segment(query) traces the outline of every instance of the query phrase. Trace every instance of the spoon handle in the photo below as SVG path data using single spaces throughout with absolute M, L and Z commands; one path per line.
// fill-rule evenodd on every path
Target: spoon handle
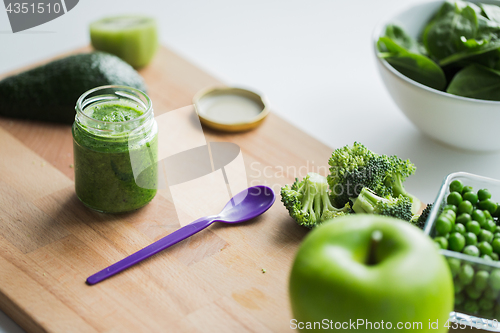
M 181 228 L 127 257 L 87 278 L 86 282 L 90 285 L 93 285 L 118 273 L 155 254 L 183 240 L 204 229 L 213 223 L 215 219 L 214 216 L 210 216 L 201 218 Z

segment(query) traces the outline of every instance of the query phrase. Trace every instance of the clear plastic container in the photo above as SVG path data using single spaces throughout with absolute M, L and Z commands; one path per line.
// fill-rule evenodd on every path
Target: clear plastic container
M 462 282 L 457 274 L 454 278 L 455 295 L 457 299 L 466 299 L 459 304 L 455 304 L 454 312 L 450 313 L 450 322 L 474 327 L 489 331 L 500 332 L 500 291 L 493 290 L 490 286 L 473 296 L 478 298 L 474 300 L 470 298 L 466 288 L 472 288 L 473 283 L 465 284 Z M 464 172 L 457 172 L 449 175 L 445 178 L 436 198 L 435 203 L 429 215 L 428 219 L 424 228 L 424 232 L 432 237 L 435 237 L 435 223 L 439 215 L 440 208 L 446 205 L 446 199 L 449 192 L 449 186 L 452 181 L 459 180 L 466 186 L 472 186 L 475 191 L 482 189 L 488 189 L 492 195 L 492 200 L 500 201 L 500 181 Z M 500 261 L 488 261 L 484 259 L 467 255 L 462 253 L 442 249 L 441 252 L 446 258 L 449 264 L 453 261 L 460 264 L 460 268 L 465 270 L 464 266 L 469 265 L 474 272 L 474 279 L 479 271 L 484 271 L 490 274 L 495 270 L 500 270 Z M 477 311 L 469 311 L 474 309 L 473 303 L 477 304 Z M 484 309 L 490 306 L 493 301 L 493 306 L 492 310 Z M 465 302 L 470 299 L 471 301 L 465 307 Z M 460 325 L 453 328 L 466 328 Z M 479 305 L 483 305 L 482 309 Z

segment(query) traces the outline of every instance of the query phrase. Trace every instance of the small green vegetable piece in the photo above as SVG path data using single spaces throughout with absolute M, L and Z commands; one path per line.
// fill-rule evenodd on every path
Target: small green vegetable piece
M 448 204 L 444 206 L 443 211 L 448 210 L 450 210 L 454 212 L 455 213 L 457 212 L 457 208 L 456 206 L 451 204 Z
M 477 209 L 472 212 L 471 218 L 476 221 L 483 227 L 486 221 L 486 218 L 482 210 Z
M 460 252 L 461 252 L 464 247 L 466 242 L 465 237 L 461 234 L 456 232 L 456 233 L 451 234 L 448 240 L 448 248 L 453 251 Z
M 469 201 L 465 200 L 459 204 L 457 209 L 457 213 L 460 214 L 464 213 L 471 214 L 473 209 L 473 206 Z
M 482 229 L 479 234 L 478 236 L 478 240 L 481 242 L 484 242 L 482 241 L 489 243 L 493 240 L 493 234 L 489 231 L 485 229 Z
M 468 232 L 471 232 L 476 235 L 479 235 L 481 228 L 478 222 L 476 221 L 471 221 L 466 224 L 466 228 Z
M 495 212 L 497 209 L 497 203 L 495 202 L 490 199 L 486 199 L 482 201 L 479 201 L 478 203 L 478 207 L 489 212 L 491 214 L 495 213 Z
M 449 186 L 450 192 L 457 192 L 461 194 L 462 191 L 464 186 L 462 182 L 461 181 L 457 179 L 457 180 L 452 181 Z
M 493 252 L 490 254 L 490 258 L 491 256 L 492 260 L 497 261 L 499 260 L 499 255 L 497 253 Z
M 463 187 L 462 194 L 463 195 L 468 192 L 473 192 L 473 190 L 474 192 L 473 187 L 467 185 Z
M 473 267 L 469 264 L 464 264 L 460 269 L 458 276 L 459 280 L 464 286 L 469 284 L 473 281 L 474 277 L 474 271 Z M 491 275 L 490 277 L 490 286 L 491 284 Z M 500 288 L 500 280 L 499 282 L 499 290 Z
M 460 234 L 465 235 L 466 231 L 466 229 L 464 225 L 460 223 L 458 223 L 454 225 L 451 232 L 459 233 Z M 465 238 L 464 239 L 465 241 Z
M 488 189 L 479 189 L 477 193 L 479 201 L 484 201 L 482 200 L 490 199 L 492 195 L 491 194 Z
M 491 244 L 492 244 L 493 251 L 498 254 L 500 254 L 500 238 L 494 238 Z
M 465 233 L 466 245 L 476 245 L 477 243 L 477 237 L 474 233 L 470 232 Z
M 479 307 L 476 301 L 471 299 L 467 299 L 464 303 L 463 307 L 466 312 L 471 314 L 475 314 L 478 312 L 479 308 Z
M 452 205 L 459 206 L 459 204 L 463 201 L 462 196 L 460 193 L 456 192 L 452 192 L 448 195 L 447 199 L 447 203 Z
M 466 200 L 470 202 L 475 206 L 477 203 L 478 199 L 477 194 L 472 191 L 468 191 L 463 194 L 463 200 Z
M 412 205 L 409 199 L 401 195 L 397 198 L 389 197 L 385 197 L 385 198 L 377 196 L 374 192 L 367 188 L 363 188 L 353 204 L 352 208 L 355 213 L 364 213 L 382 215 L 395 217 L 406 221 L 410 221 L 412 217 L 411 209 Z M 448 233 L 451 229 L 451 224 L 450 224 Z
M 476 289 L 474 284 L 473 284 L 466 286 L 465 290 L 469 298 L 475 300 L 479 299 L 482 293 L 482 290 L 478 290 Z
M 446 238 L 444 237 L 435 237 L 434 240 L 438 246 L 439 248 L 443 249 L 447 249 L 448 247 L 448 242 Z
M 469 245 L 464 248 L 463 253 L 469 255 L 476 257 L 478 257 L 480 256 L 480 252 L 479 248 L 473 245 Z
M 496 223 L 492 220 L 488 220 L 486 224 L 485 229 L 489 230 L 490 232 L 494 232 L 496 229 Z
M 456 220 L 456 223 L 460 223 L 464 225 L 465 225 L 472 220 L 471 215 L 470 215 L 466 213 L 463 213 L 459 215 Z
M 281 196 L 283 204 L 288 210 L 291 217 L 300 225 L 311 228 L 321 223 L 326 220 L 349 214 L 350 210 L 349 203 L 342 208 L 336 208 L 332 205 L 328 191 L 328 186 L 326 178 L 316 173 L 309 173 L 302 181 L 296 180 L 292 186 L 286 185 L 281 189 Z
M 477 246 L 481 254 L 482 255 L 487 254 L 485 255 L 489 255 L 491 254 L 493 250 L 491 244 L 487 243 L 489 242 L 481 241 Z M 464 252 L 465 254 L 465 249 Z
M 493 290 L 498 291 L 500 290 L 500 269 L 494 269 L 490 274 L 489 280 L 489 284 Z
M 451 272 L 453 277 L 454 277 L 459 273 L 461 264 L 460 260 L 455 258 L 447 258 L 447 261 Z
M 438 218 L 436 221 L 435 229 L 438 234 L 443 236 L 449 233 L 453 227 L 453 223 L 451 219 L 448 215 L 442 213 Z M 471 231 L 473 230 L 468 230 Z

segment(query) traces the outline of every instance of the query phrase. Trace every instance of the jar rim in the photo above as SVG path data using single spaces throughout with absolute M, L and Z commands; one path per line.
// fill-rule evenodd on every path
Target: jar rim
M 132 87 L 120 85 L 104 85 L 89 90 L 82 94 L 78 99 L 76 105 L 76 110 L 77 116 L 82 116 L 90 121 L 102 124 L 110 125 L 113 124 L 117 125 L 124 124 L 129 124 L 133 122 L 140 122 L 150 116 L 153 110 L 152 106 L 152 102 L 148 95 L 142 91 L 138 89 Z M 100 90 L 104 90 L 107 89 L 112 89 L 127 91 L 134 93 L 145 98 L 147 105 L 142 100 L 129 95 L 122 97 L 130 98 L 135 101 L 141 103 L 146 109 L 144 113 L 139 117 L 124 121 L 114 122 L 99 120 L 91 117 L 84 113 L 83 111 L 87 105 L 82 105 L 85 99 L 90 95 Z M 94 97 L 103 96 L 104 95 L 98 95 Z

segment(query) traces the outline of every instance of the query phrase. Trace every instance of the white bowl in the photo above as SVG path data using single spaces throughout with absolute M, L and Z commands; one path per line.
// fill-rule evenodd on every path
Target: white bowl
M 414 125 L 431 138 L 448 145 L 468 150 L 481 151 L 491 151 L 500 150 L 500 102 L 474 99 L 453 95 L 425 86 L 410 79 L 393 68 L 387 61 L 378 58 L 376 45 L 378 38 L 384 34 L 386 24 L 396 23 L 402 26 L 412 37 L 417 39 L 420 33 L 430 18 L 442 5 L 443 1 L 434 1 L 412 6 L 378 25 L 375 30 L 373 36 L 374 53 L 377 60 L 377 66 L 387 89 L 397 105 Z M 470 1 L 477 3 L 500 4 L 494 0 Z

